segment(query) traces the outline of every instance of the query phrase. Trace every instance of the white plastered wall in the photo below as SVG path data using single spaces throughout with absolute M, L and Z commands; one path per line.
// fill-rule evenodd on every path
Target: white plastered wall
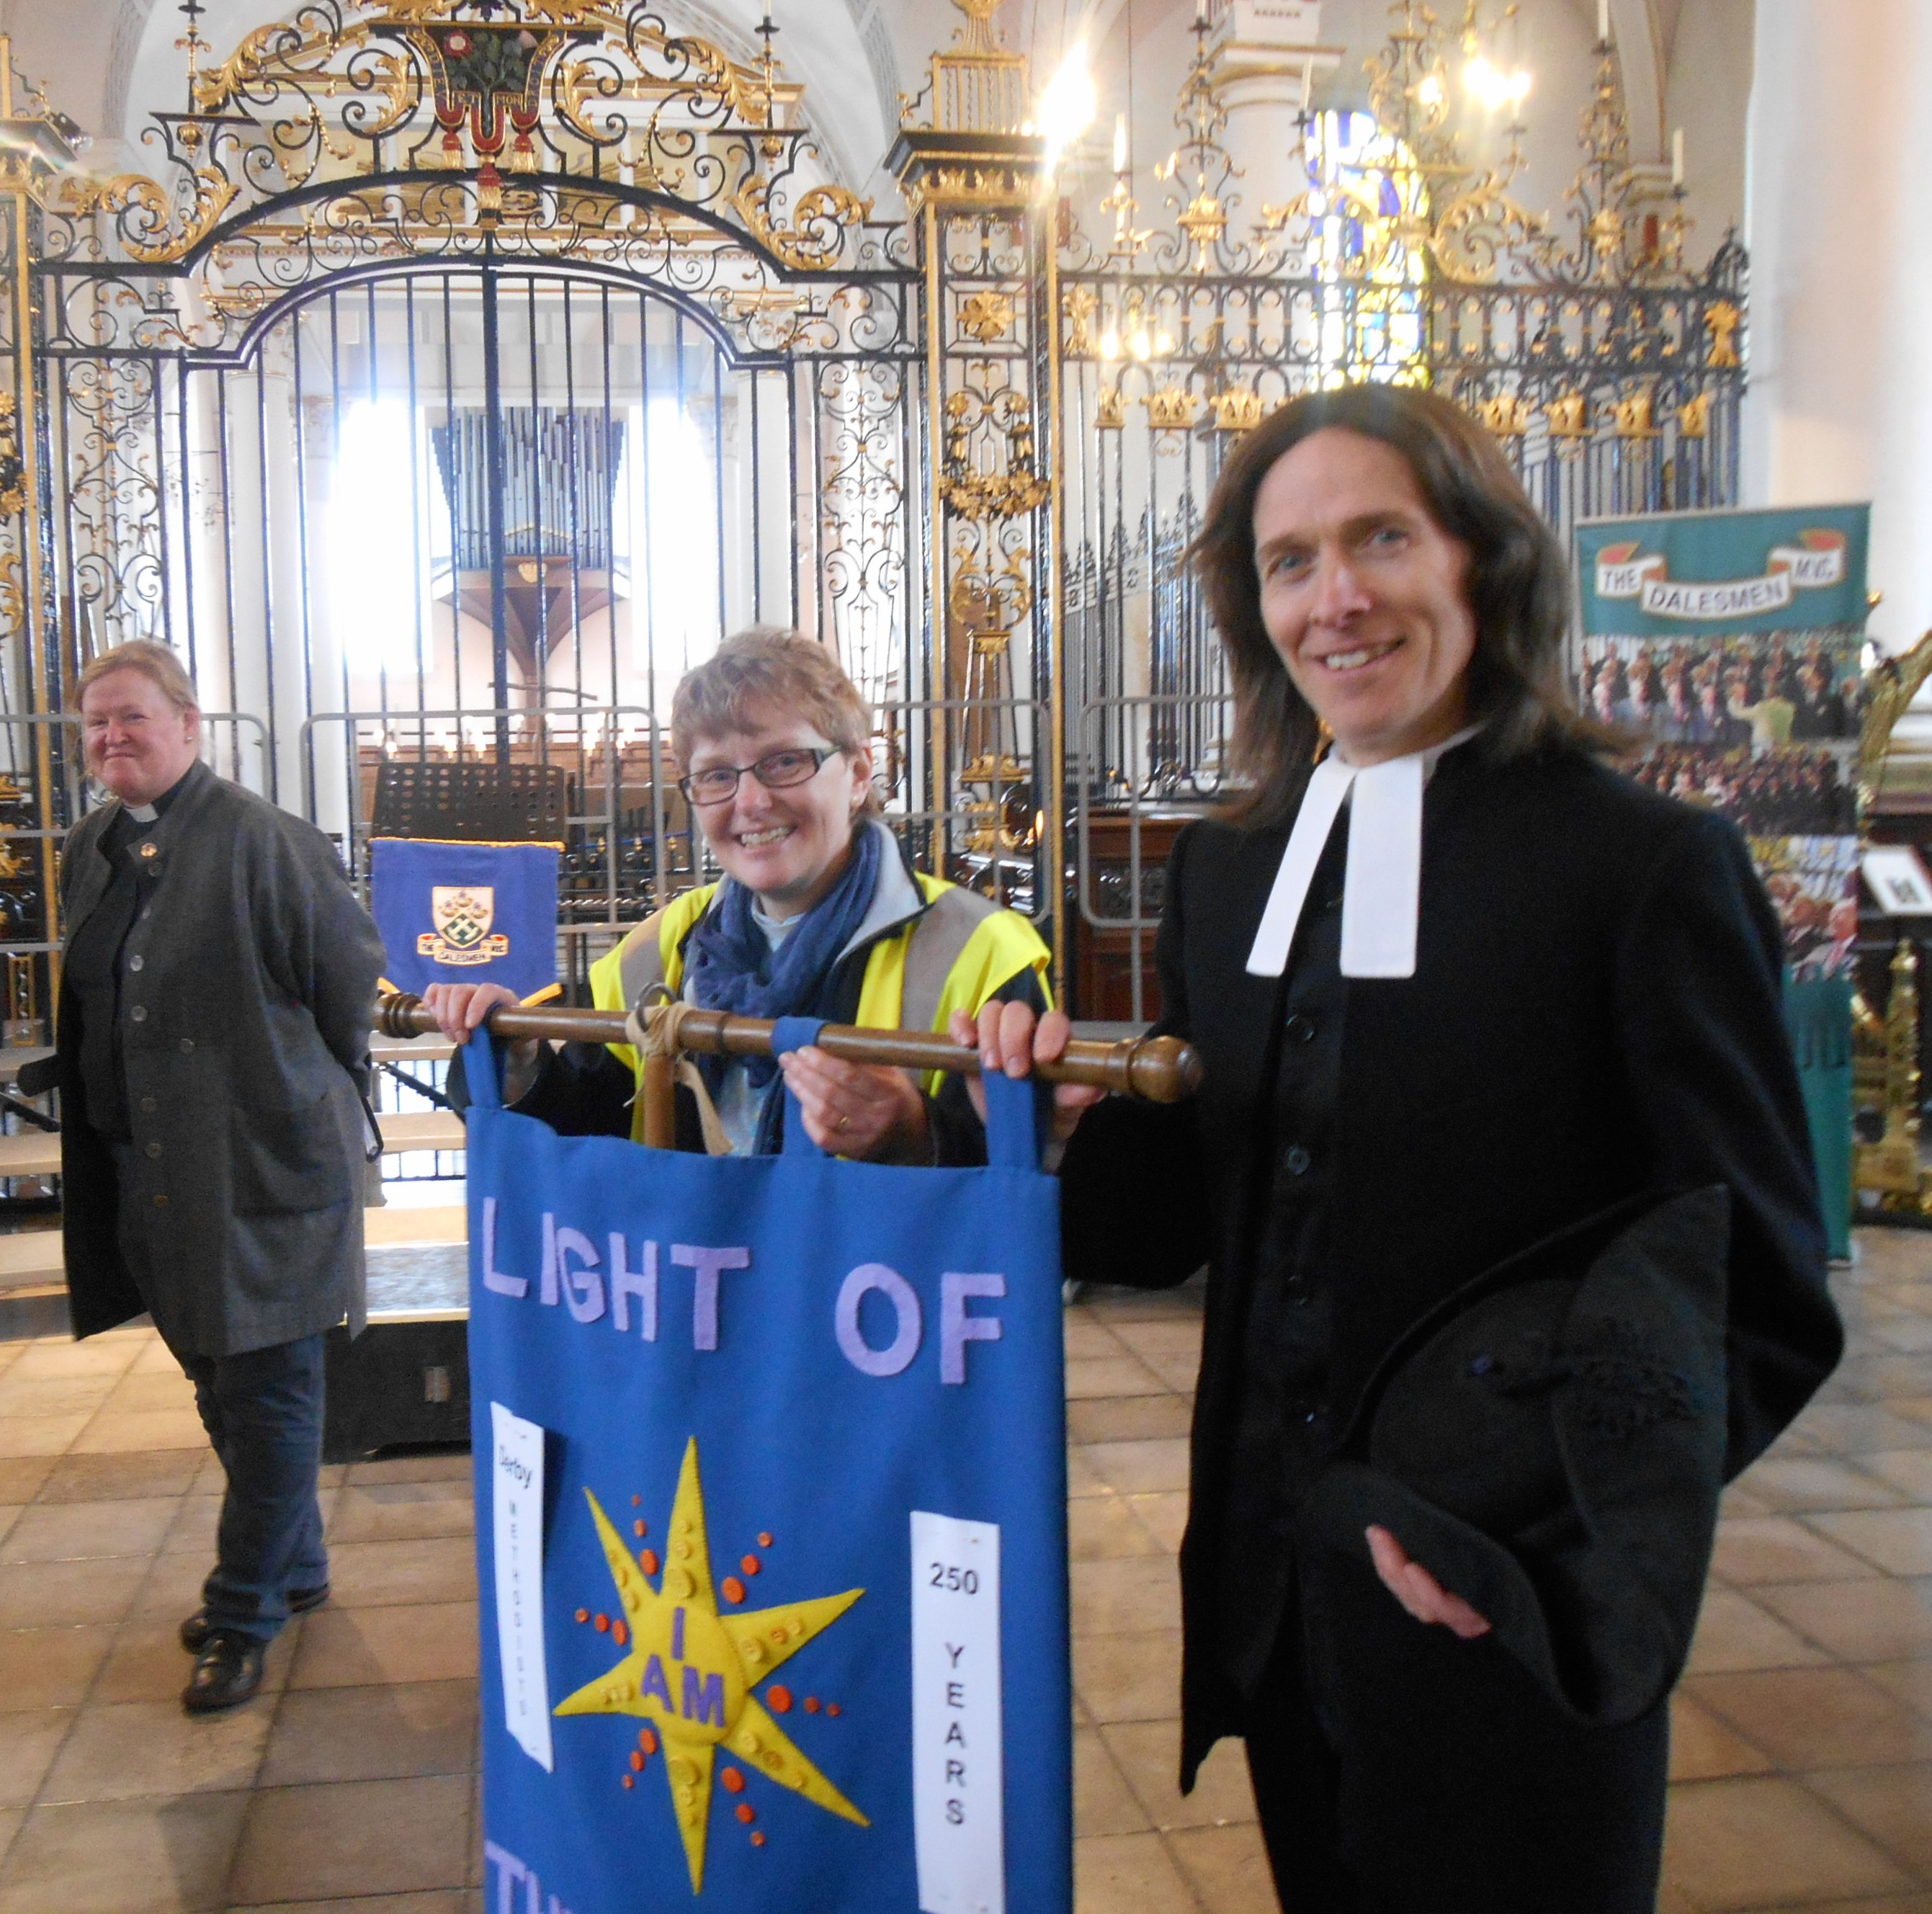
M 1932 625 L 1932 440 L 1926 430 L 1932 379 L 1932 235 L 1923 214 L 1932 68 L 1932 9 L 1916 0 L 1768 0 L 1757 8 L 1748 153 L 1746 238 L 1752 260 L 1742 493 L 1745 503 L 1795 504 L 1870 499 L 1874 505 L 1870 584 L 1884 598 L 1870 622 L 1873 636 L 1897 650 Z

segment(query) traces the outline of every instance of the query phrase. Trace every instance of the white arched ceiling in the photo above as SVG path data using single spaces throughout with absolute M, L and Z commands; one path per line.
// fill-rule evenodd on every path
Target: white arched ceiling
M 1669 58 L 1662 35 L 1658 0 L 1611 0 L 1610 11 L 1613 37 L 1618 50 L 1630 132 L 1630 157 L 1634 164 L 1658 164 L 1667 159 L 1667 134 L 1663 124 L 1664 89 Z
M 80 124 L 100 146 L 104 131 L 118 113 L 118 101 L 111 97 L 117 44 L 123 50 L 140 36 L 149 0 L 0 0 L 0 27 L 10 34 L 16 69 L 36 86 L 44 85 L 50 102 Z

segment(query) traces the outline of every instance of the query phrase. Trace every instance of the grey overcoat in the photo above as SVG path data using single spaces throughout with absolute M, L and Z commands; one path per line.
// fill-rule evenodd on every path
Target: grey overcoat
M 158 1323 L 173 1346 L 207 1355 L 237 1354 L 325 1330 L 346 1317 L 359 1329 L 363 1313 L 362 1166 L 370 1133 L 362 1099 L 382 944 L 321 832 L 197 764 L 161 819 L 140 844 L 142 904 L 123 950 L 121 1034 L 136 1178 L 130 1212 L 146 1235 Z M 110 1328 L 144 1310 L 118 1245 L 116 1172 L 106 1148 L 86 1123 L 75 1018 L 63 992 L 55 1058 L 62 1094 L 64 1244 L 74 1330 L 82 1337 Z M 100 904 L 112 876 L 100 839 L 119 808 L 112 802 L 88 814 L 68 837 L 60 882 L 69 938 Z

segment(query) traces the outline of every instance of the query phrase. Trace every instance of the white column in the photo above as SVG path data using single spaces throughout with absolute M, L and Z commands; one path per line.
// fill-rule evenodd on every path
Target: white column
M 1742 499 L 1751 505 L 1873 501 L 1872 586 L 1885 595 L 1870 628 L 1891 650 L 1906 646 L 1932 623 L 1932 233 L 1924 214 L 1932 117 L 1932 14 L 1919 0 L 1781 0 L 1756 8 L 1744 237 L 1750 254 L 1749 380 L 1743 434 Z

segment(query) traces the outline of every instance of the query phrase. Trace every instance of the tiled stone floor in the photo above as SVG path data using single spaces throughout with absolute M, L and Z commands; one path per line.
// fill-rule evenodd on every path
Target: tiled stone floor
M 361 1464 L 328 1474 L 336 1599 L 277 1643 L 263 1699 L 227 1718 L 190 1723 L 175 1702 L 188 1664 L 172 1637 L 206 1568 L 218 1484 L 183 1382 L 152 1335 L 132 1330 L 92 1340 L 0 1343 L 0 1914 L 150 1914 L 273 1908 L 297 1914 L 481 1914 L 474 1861 L 476 1640 L 466 1459 L 439 1457 Z M 1678 1703 L 1664 1914 L 1798 1908 L 1847 1914 L 1932 1914 L 1932 1234 L 1864 1232 L 1858 1268 L 1837 1278 L 1854 1332 L 1846 1364 L 1799 1424 L 1731 1493 L 1702 1630 Z M 1198 1295 L 1098 1298 L 1069 1312 L 1068 1360 L 1080 1914 L 1265 1914 L 1274 1907 L 1238 1750 L 1223 1744 L 1190 1799 L 1176 1794 L 1177 1548 L 1184 1517 L 1186 1413 L 1199 1333 Z

